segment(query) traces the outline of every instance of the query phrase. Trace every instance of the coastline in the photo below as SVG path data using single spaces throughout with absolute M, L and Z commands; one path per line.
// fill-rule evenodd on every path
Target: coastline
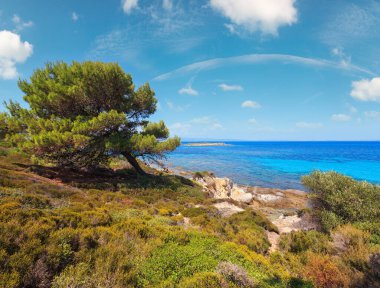
M 216 207 L 228 215 L 235 213 L 243 209 L 251 208 L 262 213 L 274 224 L 279 228 L 279 235 L 274 235 L 273 232 L 269 232 L 268 237 L 274 248 L 277 244 L 277 240 L 282 233 L 290 233 L 291 231 L 308 230 L 316 229 L 316 225 L 305 211 L 311 208 L 311 204 L 306 191 L 294 189 L 289 189 L 271 188 L 256 186 L 243 185 L 234 182 L 230 179 L 225 177 L 221 178 L 211 172 L 194 172 L 172 167 L 169 169 L 158 169 L 162 172 L 187 178 L 202 186 L 204 191 L 208 193 L 210 197 L 215 199 Z M 206 180 L 196 180 L 195 175 L 204 173 Z M 224 190 L 229 184 L 233 190 L 238 192 L 218 191 L 217 190 Z M 244 201 L 245 192 L 252 195 L 248 201 Z
M 220 212 L 223 217 L 228 217 L 234 214 L 250 209 L 260 212 L 278 228 L 278 233 L 267 231 L 267 237 L 271 244 L 271 252 L 276 251 L 278 247 L 278 241 L 281 234 L 304 230 L 313 230 L 317 229 L 317 225 L 308 212 L 312 207 L 307 192 L 302 190 L 292 189 L 269 188 L 256 186 L 241 185 L 232 181 L 231 179 L 225 177 L 221 178 L 211 172 L 192 172 L 177 168 L 165 169 L 160 168 L 160 171 L 169 174 L 184 177 L 191 180 L 202 187 L 205 192 L 213 199 L 214 205 Z

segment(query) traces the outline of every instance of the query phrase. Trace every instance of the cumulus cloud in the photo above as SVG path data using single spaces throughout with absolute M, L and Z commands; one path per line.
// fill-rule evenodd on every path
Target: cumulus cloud
M 261 105 L 258 103 L 254 101 L 248 100 L 246 101 L 244 101 L 241 105 L 241 107 L 246 108 L 251 108 L 256 109 L 261 108 Z
M 350 115 L 342 114 L 333 114 L 331 117 L 331 118 L 333 121 L 342 122 L 346 122 L 351 120 L 351 116 Z
M 268 34 L 277 35 L 278 29 L 280 26 L 287 25 L 291 25 L 297 22 L 297 10 L 294 4 L 295 4 L 296 0 L 210 0 L 211 7 L 229 19 L 234 24 L 242 27 L 251 32 L 260 31 L 264 34 Z M 228 26 L 230 31 L 232 26 Z
M 239 85 L 228 85 L 224 83 L 222 84 L 220 84 L 219 87 L 221 89 L 224 91 L 242 91 L 243 89 L 243 87 Z
M 12 18 L 12 21 L 15 26 L 15 32 L 17 32 L 21 31 L 26 28 L 33 26 L 35 24 L 31 21 L 24 21 L 16 14 L 14 14 Z
M 22 42 L 19 35 L 9 31 L 5 30 L 0 31 L 0 77 L 4 79 L 12 79 L 17 77 L 18 73 L 17 74 L 16 63 L 23 63 L 29 57 L 30 57 L 33 51 L 33 47 L 30 43 L 26 42 Z
M 297 128 L 308 129 L 314 129 L 323 127 L 323 124 L 318 122 L 300 122 L 296 123 L 296 125 Z
M 369 79 L 365 79 L 357 81 L 352 82 L 352 87 L 351 96 L 356 99 L 362 101 L 376 101 L 380 102 L 380 77 L 374 77 L 376 78 Z
M 197 96 L 199 94 L 197 90 L 194 89 L 190 86 L 182 88 L 177 92 L 180 94 L 186 94 L 192 96 Z
M 130 14 L 133 9 L 137 8 L 138 4 L 138 0 L 122 0 L 122 6 L 123 10 L 126 14 Z

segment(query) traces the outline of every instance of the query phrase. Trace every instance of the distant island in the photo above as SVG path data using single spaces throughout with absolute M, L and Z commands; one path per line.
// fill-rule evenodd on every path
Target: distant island
M 195 147 L 203 147 L 220 146 L 232 146 L 231 144 L 227 144 L 222 142 L 195 142 L 193 143 L 188 143 L 184 144 L 184 146 Z

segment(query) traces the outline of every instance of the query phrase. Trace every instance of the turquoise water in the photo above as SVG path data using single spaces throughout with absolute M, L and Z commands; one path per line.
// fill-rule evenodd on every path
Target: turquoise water
M 219 176 L 228 177 L 240 184 L 287 189 L 304 189 L 300 181 L 301 177 L 315 170 L 329 171 L 333 170 L 350 176 L 359 180 L 365 180 L 373 183 L 380 184 L 380 142 L 225 142 L 231 146 L 197 147 L 192 147 L 183 145 L 169 155 L 167 162 L 170 167 L 176 167 L 192 171 L 211 171 Z

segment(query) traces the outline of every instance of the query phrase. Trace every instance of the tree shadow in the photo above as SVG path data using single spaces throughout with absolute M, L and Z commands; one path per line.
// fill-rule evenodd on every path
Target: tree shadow
M 152 169 L 149 169 L 149 174 L 145 175 L 140 175 L 132 169 L 125 169 L 115 170 L 103 168 L 98 168 L 90 170 L 79 170 L 56 167 L 49 167 L 40 165 L 36 165 L 17 163 L 14 164 L 24 169 L 46 178 L 60 182 L 75 187 L 80 188 L 106 190 L 117 191 L 121 189 L 167 189 L 176 190 L 185 186 L 192 187 L 197 186 L 191 180 L 180 176 L 162 173 Z

